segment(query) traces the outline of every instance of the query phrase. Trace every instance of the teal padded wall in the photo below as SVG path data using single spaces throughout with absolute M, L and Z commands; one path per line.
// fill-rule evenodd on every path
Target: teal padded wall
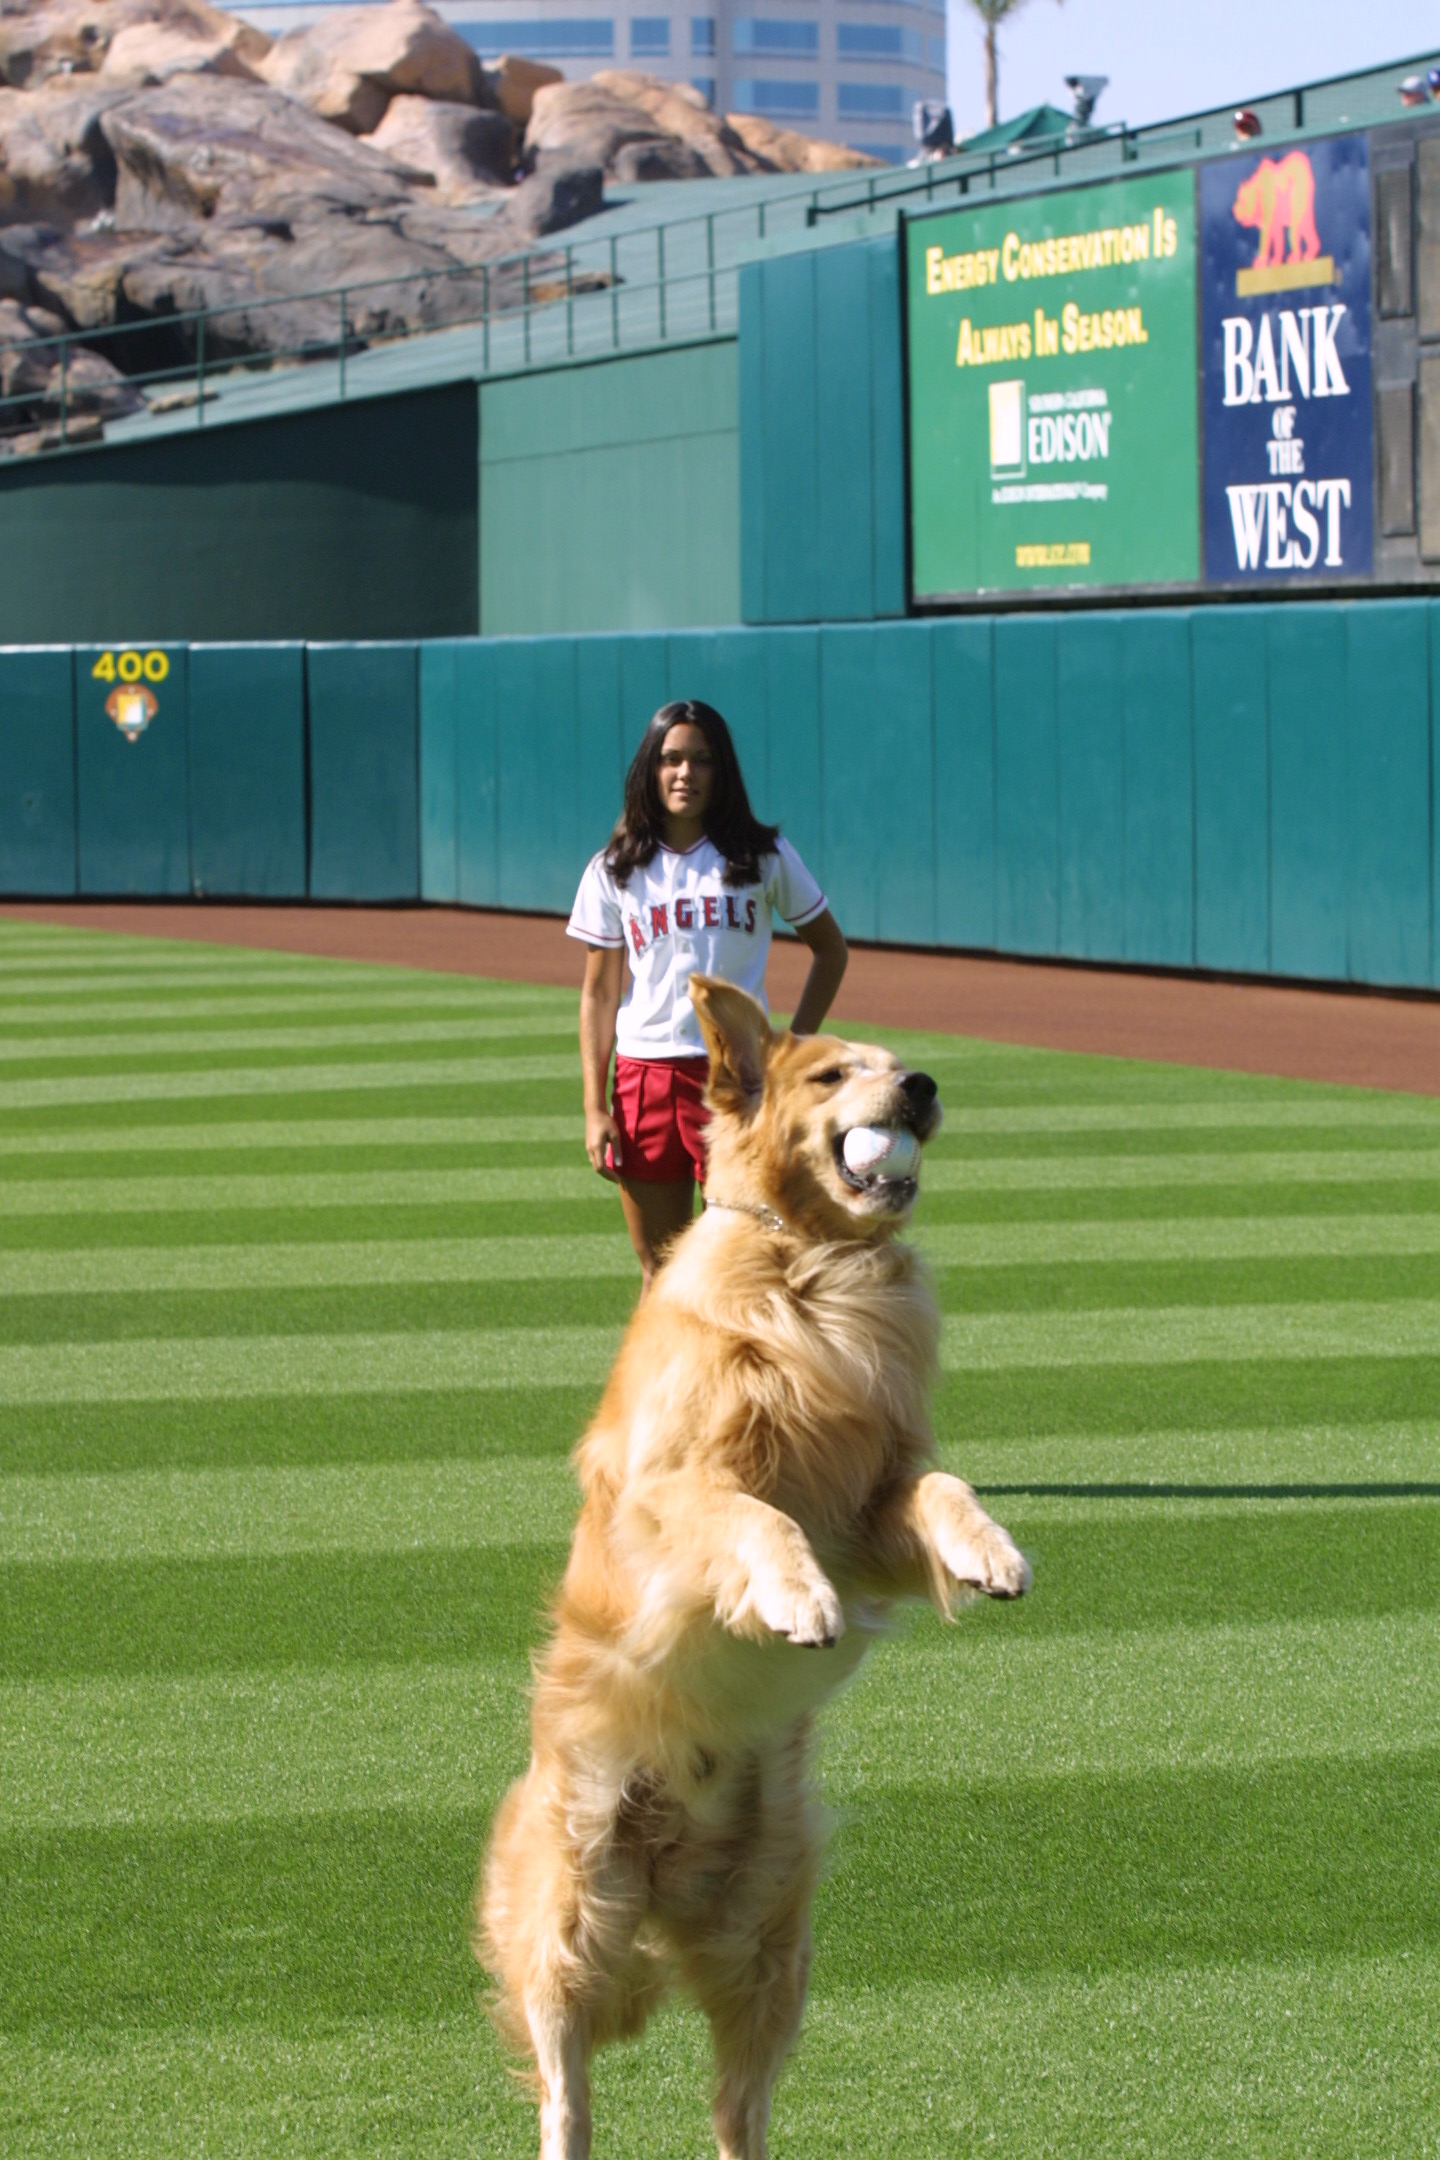
M 497 905 L 499 900 L 499 762 L 495 689 L 498 647 L 491 642 L 476 642 L 456 648 L 455 679 L 456 711 L 456 867 L 459 901 L 466 905 Z
M 76 888 L 76 824 L 73 660 L 69 647 L 17 648 L 0 652 L 0 893 L 33 896 L 73 894 Z
M 1349 865 L 1347 972 L 1353 979 L 1420 986 L 1429 981 L 1430 942 L 1427 927 L 1431 864 L 1431 735 L 1429 722 L 1430 604 L 1397 601 L 1381 611 L 1358 607 L 1346 611 L 1346 791 L 1352 850 Z
M 1056 623 L 1054 617 L 1002 618 L 994 624 L 996 942 L 1000 949 L 1021 953 L 1054 954 L 1060 949 L 1059 836 Z
M 1263 974 L 1269 967 L 1269 781 L 1266 608 L 1197 610 L 1190 628 L 1190 671 L 1193 694 L 1194 791 L 1194 961 L 1201 968 Z
M 824 765 L 820 681 L 820 633 L 813 629 L 771 630 L 763 639 L 767 729 L 767 766 L 766 819 L 778 823 L 817 876 L 824 877 L 821 788 Z
M 604 841 L 619 806 L 624 769 L 649 715 L 666 697 L 703 696 L 731 721 L 756 811 L 781 825 L 825 887 L 843 927 L 855 938 L 1133 964 L 1406 985 L 1440 985 L 1440 884 L 1431 649 L 1440 603 L 1369 601 L 963 618 L 548 640 L 461 641 L 427 655 L 422 672 L 426 890 L 478 904 L 567 911 L 584 862 Z
M 317 899 L 376 901 L 415 900 L 420 894 L 418 655 L 413 643 L 314 645 L 307 652 L 311 824 L 310 892 Z
M 1060 951 L 1069 958 L 1092 959 L 1124 953 L 1124 716 L 1121 697 L 1121 630 L 1115 617 L 1104 614 L 1080 614 L 1061 618 L 1055 624 L 1055 719 Z
M 480 627 L 486 635 L 554 634 L 715 624 L 737 620 L 740 602 L 739 422 L 736 343 L 733 338 L 484 382 L 480 386 Z
M 740 271 L 739 357 L 741 614 L 747 623 L 815 622 L 902 616 L 907 608 L 902 377 L 898 241 L 893 235 L 747 263 Z
M 186 647 L 157 645 L 76 648 L 73 654 L 77 799 L 78 891 L 95 896 L 182 896 L 191 890 Z M 163 653 L 165 671 L 162 678 L 125 683 L 116 671 L 120 666 Z M 135 697 L 153 700 L 154 712 L 139 725 L 121 726 Z
M 1270 610 L 1268 625 L 1268 689 L 1270 755 L 1271 969 L 1279 974 L 1337 979 L 1346 974 L 1349 834 L 1346 757 L 1346 629 L 1343 609 L 1277 608 Z
M 992 624 L 987 620 L 971 618 L 937 623 L 930 630 L 934 695 L 935 838 L 936 918 L 939 935 L 955 945 L 989 949 L 996 944 L 995 829 L 995 704 Z
M 83 893 L 295 892 L 308 810 L 309 890 L 317 899 L 436 901 L 561 912 L 618 811 L 625 769 L 649 715 L 670 696 L 705 696 L 730 718 L 758 812 L 781 824 L 825 887 L 843 926 L 858 939 L 1394 985 L 1440 987 L 1435 659 L 1440 603 L 1404 600 L 1122 611 L 582 637 L 300 647 L 113 648 L 1 653 L 0 860 L 11 892 L 66 890 L 67 860 Z M 148 665 L 153 702 L 140 728 L 115 693 Z M 24 841 L 25 796 L 34 796 L 44 844 Z M 69 820 L 67 739 L 75 743 L 74 825 Z M 303 711 L 309 752 L 303 798 L 297 757 Z
M 1124 728 L 1124 957 L 1130 962 L 1185 967 L 1194 960 L 1194 748 L 1190 645 L 1191 617 L 1185 613 L 1155 610 L 1119 617 Z
M 192 887 L 198 896 L 303 899 L 307 891 L 307 833 L 305 759 L 305 652 L 300 644 L 225 645 L 192 645 L 189 654 L 189 766 Z
M 458 798 L 459 665 L 466 648 L 450 639 L 425 643 L 419 651 L 419 838 L 421 898 L 430 902 L 455 904 L 459 899 Z
M 820 632 L 822 739 L 821 772 L 824 879 L 835 913 L 855 937 L 899 943 L 931 943 L 936 937 L 931 632 L 926 624 L 827 627 Z
M 550 895 L 574 883 L 593 848 L 582 826 L 577 777 L 579 761 L 574 639 L 504 640 L 497 649 L 495 664 L 495 708 L 498 757 L 498 900 L 503 908 L 541 911 L 551 904 Z

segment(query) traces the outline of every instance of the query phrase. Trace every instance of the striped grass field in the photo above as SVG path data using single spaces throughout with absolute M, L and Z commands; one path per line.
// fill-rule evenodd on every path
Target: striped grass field
M 526 1657 L 575 1505 L 567 1460 L 635 1295 L 613 1194 L 583 1166 L 572 996 L 550 990 L 7 923 L 0 935 L 0 2153 L 19 2156 L 528 2156 L 534 2117 L 479 2013 L 465 1939 L 467 1900 L 490 1809 L 524 1759 Z M 1440 1103 L 926 1037 L 890 1038 L 938 1075 L 948 1110 L 917 1221 L 946 1309 L 939 1429 L 945 1462 L 978 1482 L 1035 1559 L 1032 1601 L 906 1624 L 827 1719 L 823 1782 L 841 1826 L 818 1910 L 815 1982 L 805 2035 L 777 2101 L 777 2156 L 1412 2155 L 1440 2152 Z M 679 2009 L 597 2067 L 597 2155 L 703 2156 L 708 2146 L 704 2030 Z

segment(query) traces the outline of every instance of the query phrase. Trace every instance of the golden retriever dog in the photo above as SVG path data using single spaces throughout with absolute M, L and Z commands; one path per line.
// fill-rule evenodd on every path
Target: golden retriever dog
M 712 2117 L 722 2160 L 763 2160 L 773 2081 L 800 2025 L 810 1959 L 810 1911 L 821 1852 L 821 1824 L 808 1773 L 814 1713 L 853 1674 L 895 1599 L 927 1596 L 947 1615 L 957 1590 L 1016 1597 L 1029 1587 L 1027 1562 L 960 1479 L 935 1471 L 927 1401 L 937 1364 L 938 1313 L 918 1258 L 894 1239 L 915 1201 L 920 1146 L 942 1122 L 935 1083 L 880 1047 L 772 1032 L 762 1007 L 734 986 L 697 976 L 691 990 L 710 1056 L 707 1208 L 677 1242 L 629 1328 L 597 1415 L 576 1454 L 584 1501 L 534 1691 L 531 1764 L 498 1810 L 477 1895 L 477 1953 L 497 1980 L 500 2024 L 539 2074 L 542 2160 L 584 2160 L 592 2145 L 587 2060 L 599 2043 L 635 2034 L 672 1981 L 689 1989 L 712 2025 L 716 2078 Z M 858 1172 L 850 1165 L 889 1147 L 892 1159 Z

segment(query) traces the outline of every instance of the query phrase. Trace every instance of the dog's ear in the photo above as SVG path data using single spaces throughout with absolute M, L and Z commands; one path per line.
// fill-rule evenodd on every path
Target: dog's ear
M 748 1117 L 758 1108 L 763 1092 L 765 1071 L 773 1039 L 766 1013 L 757 1000 L 730 983 L 696 974 L 690 978 L 689 992 L 710 1059 L 708 1094 L 713 1105 Z

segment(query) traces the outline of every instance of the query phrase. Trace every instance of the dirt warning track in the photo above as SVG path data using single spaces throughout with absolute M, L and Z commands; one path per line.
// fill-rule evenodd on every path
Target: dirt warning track
M 833 1018 L 843 1026 L 881 1025 L 951 1031 L 1003 1042 L 1440 1095 L 1440 998 L 1180 976 L 873 947 L 855 949 Z M 565 986 L 578 986 L 583 957 L 558 918 L 452 909 L 226 905 L 217 903 L 0 902 L 5 917 L 125 933 L 238 945 Z M 791 941 L 776 941 L 769 973 L 770 1000 L 782 1012 L 794 1004 L 808 955 Z

